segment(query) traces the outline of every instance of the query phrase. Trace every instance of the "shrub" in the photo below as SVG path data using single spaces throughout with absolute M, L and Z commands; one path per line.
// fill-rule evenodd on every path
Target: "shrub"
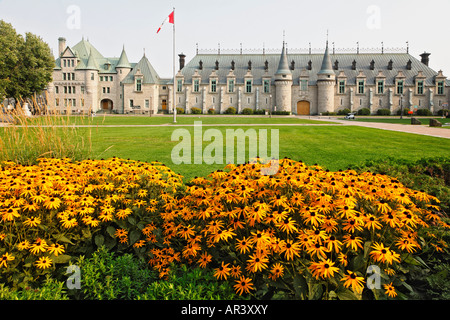
M 199 108 L 193 107 L 191 109 L 191 114 L 201 114 L 202 112 L 203 111 Z
M 177 107 L 176 110 L 177 110 L 177 114 L 185 114 L 185 112 L 184 108 Z
M 259 110 L 255 110 L 254 109 L 253 114 L 258 115 L 265 115 L 265 112 L 268 110 L 262 109 L 257 109 Z
M 407 113 L 411 110 L 408 108 L 403 108 L 403 115 L 410 115 Z M 401 109 L 398 109 L 396 113 L 399 117 L 401 114 Z
M 225 114 L 236 114 L 236 109 L 234 107 L 230 107 L 225 110 Z
M 363 109 L 359 109 L 357 113 L 359 115 L 366 115 L 366 116 L 371 114 L 371 113 L 369 108 L 361 108 Z
M 42 284 L 40 288 L 35 289 L 30 287 L 26 287 L 21 289 L 13 289 L 6 287 L 4 283 L 0 284 L 0 300 L 70 300 L 66 292 L 65 286 L 65 282 L 60 282 L 52 278 L 47 275 L 46 279 Z
M 417 115 L 420 116 L 431 116 L 433 115 L 431 111 L 428 109 L 418 109 L 416 112 Z
M 216 114 L 216 110 L 214 108 L 210 108 L 209 110 L 208 108 L 208 114 Z
M 337 115 L 337 113 L 336 112 L 332 112 L 326 111 L 327 112 L 323 112 L 322 115 L 324 116 L 328 116 Z
M 337 112 L 337 115 L 346 115 L 351 112 L 351 110 L 347 108 L 340 110 Z
M 377 115 L 386 116 L 391 115 L 391 113 L 390 109 L 378 109 L 377 111 Z
M 290 112 L 288 111 L 273 111 L 272 114 L 275 115 L 290 115 Z
M 242 114 L 247 115 L 252 115 L 254 113 L 252 109 L 250 108 L 245 108 L 242 110 Z
M 440 116 L 442 116 L 446 114 L 446 113 L 450 114 L 450 110 L 446 109 L 441 109 L 437 111 L 437 115 Z

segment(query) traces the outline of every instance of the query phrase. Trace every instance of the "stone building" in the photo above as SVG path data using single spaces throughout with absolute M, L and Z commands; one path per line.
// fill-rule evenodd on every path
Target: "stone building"
M 420 60 L 407 53 L 338 53 L 330 52 L 327 42 L 325 52 L 317 54 L 308 53 L 294 54 L 288 53 L 284 42 L 280 54 L 245 54 L 197 53 L 186 65 L 184 53 L 179 55 L 179 70 L 175 78 L 175 89 L 173 79 L 160 78 L 145 55 L 138 63 L 130 63 L 124 48 L 119 58 L 105 58 L 85 39 L 72 47 L 66 47 L 64 38 L 59 38 L 59 56 L 56 60 L 52 83 L 48 89 L 50 97 L 50 110 L 61 113 L 90 112 L 141 113 L 172 112 L 173 89 L 175 92 L 175 106 L 190 114 L 192 108 L 197 108 L 206 114 L 211 108 L 216 113 L 223 113 L 230 107 L 234 107 L 239 113 L 246 108 L 254 110 L 283 111 L 299 115 L 313 115 L 336 112 L 345 109 L 355 112 L 367 108 L 372 115 L 380 109 L 389 109 L 393 115 L 402 107 L 413 109 L 427 109 L 434 113 L 448 106 L 450 98 L 450 83 L 441 71 L 436 72 L 429 67 L 429 53 L 423 53 Z

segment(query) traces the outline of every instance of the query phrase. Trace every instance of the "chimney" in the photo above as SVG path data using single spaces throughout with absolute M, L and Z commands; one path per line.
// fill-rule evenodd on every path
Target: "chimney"
M 185 64 L 185 60 L 186 54 L 185 56 L 182 52 L 180 55 L 179 53 L 179 62 L 180 70 L 182 70 L 184 68 Z
M 428 53 L 424 52 L 424 53 L 420 55 L 422 59 L 421 58 L 421 62 L 427 66 L 429 65 L 429 59 L 430 53 Z
M 62 37 L 60 37 L 59 39 L 58 37 L 59 45 L 59 57 L 61 56 L 64 51 L 66 47 L 66 39 Z

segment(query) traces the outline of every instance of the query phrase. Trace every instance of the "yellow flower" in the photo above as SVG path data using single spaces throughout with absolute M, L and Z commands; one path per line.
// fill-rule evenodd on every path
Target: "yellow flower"
M 16 258 L 14 256 L 6 252 L 6 253 L 1 256 L 0 259 L 0 268 L 4 267 L 7 268 L 7 263 L 8 261 L 12 261 Z
M 230 274 L 231 268 L 227 267 L 229 266 L 229 263 L 225 264 L 222 262 L 221 266 L 215 269 L 214 276 L 218 279 L 222 279 L 226 280 L 228 275 Z
M 235 280 L 236 284 L 237 283 L 234 287 L 239 295 L 241 295 L 245 292 L 246 293 L 250 293 L 250 290 L 254 290 L 253 284 L 251 279 L 243 276 L 238 280 Z
M 397 293 L 394 286 L 392 284 L 392 282 L 388 284 L 385 284 L 383 285 L 386 290 L 385 293 L 386 294 L 390 297 L 393 298 L 397 296 Z
M 57 256 L 65 252 L 65 249 L 63 245 L 57 244 L 50 244 L 52 245 L 48 246 L 47 251 L 51 254 L 55 254 L 53 255 Z
M 22 223 L 26 226 L 31 227 L 35 227 L 40 224 L 41 224 L 41 219 L 38 217 L 31 217 L 27 219 Z
M 22 251 L 28 249 L 30 246 L 30 244 L 28 240 L 25 240 L 17 244 L 17 246 L 18 250 Z
M 314 262 L 308 267 L 311 271 L 313 276 L 317 279 L 320 277 L 324 279 L 326 278 L 333 277 L 335 272 L 339 272 L 339 268 L 335 267 L 334 266 L 334 262 L 332 262 L 332 261 L 328 259 L 323 261 L 318 262 Z
M 36 266 L 41 269 L 46 269 L 52 266 L 52 260 L 48 257 L 42 257 L 38 259 L 39 260 L 35 262 Z
M 40 253 L 46 252 L 48 246 L 45 240 L 43 239 L 38 238 L 30 247 L 29 249 L 32 254 L 36 255 Z
M 50 210 L 54 209 L 58 209 L 60 206 L 62 202 L 59 198 L 53 197 L 49 197 L 44 201 L 44 205 L 43 205 L 46 209 Z
M 362 293 L 362 291 L 364 287 L 364 282 L 365 282 L 363 277 L 358 277 L 356 273 L 353 272 L 348 270 L 347 272 L 348 274 L 343 277 L 340 281 L 345 281 L 343 285 L 347 288 L 352 287 L 352 290 L 357 293 Z

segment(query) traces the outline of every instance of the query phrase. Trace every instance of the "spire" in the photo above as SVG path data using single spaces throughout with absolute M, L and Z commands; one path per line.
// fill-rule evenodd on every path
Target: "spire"
M 328 44 L 328 40 L 327 39 L 326 45 L 326 49 L 324 55 L 322 64 L 321 69 L 318 74 L 334 74 L 334 73 L 330 57 L 329 52 Z
M 282 52 L 280 58 L 278 69 L 276 73 L 278 75 L 286 75 L 291 74 L 291 70 L 290 70 L 288 62 L 287 57 L 285 46 L 285 42 L 283 40 L 283 45 Z
M 131 70 L 131 66 L 127 57 L 124 46 L 123 45 L 123 49 L 120 57 L 118 63 L 117 62 L 116 68 L 130 68 Z M 145 50 L 144 52 L 144 57 L 145 55 Z
M 99 67 L 94 57 L 90 51 L 86 68 L 84 69 L 91 70 L 99 70 Z

